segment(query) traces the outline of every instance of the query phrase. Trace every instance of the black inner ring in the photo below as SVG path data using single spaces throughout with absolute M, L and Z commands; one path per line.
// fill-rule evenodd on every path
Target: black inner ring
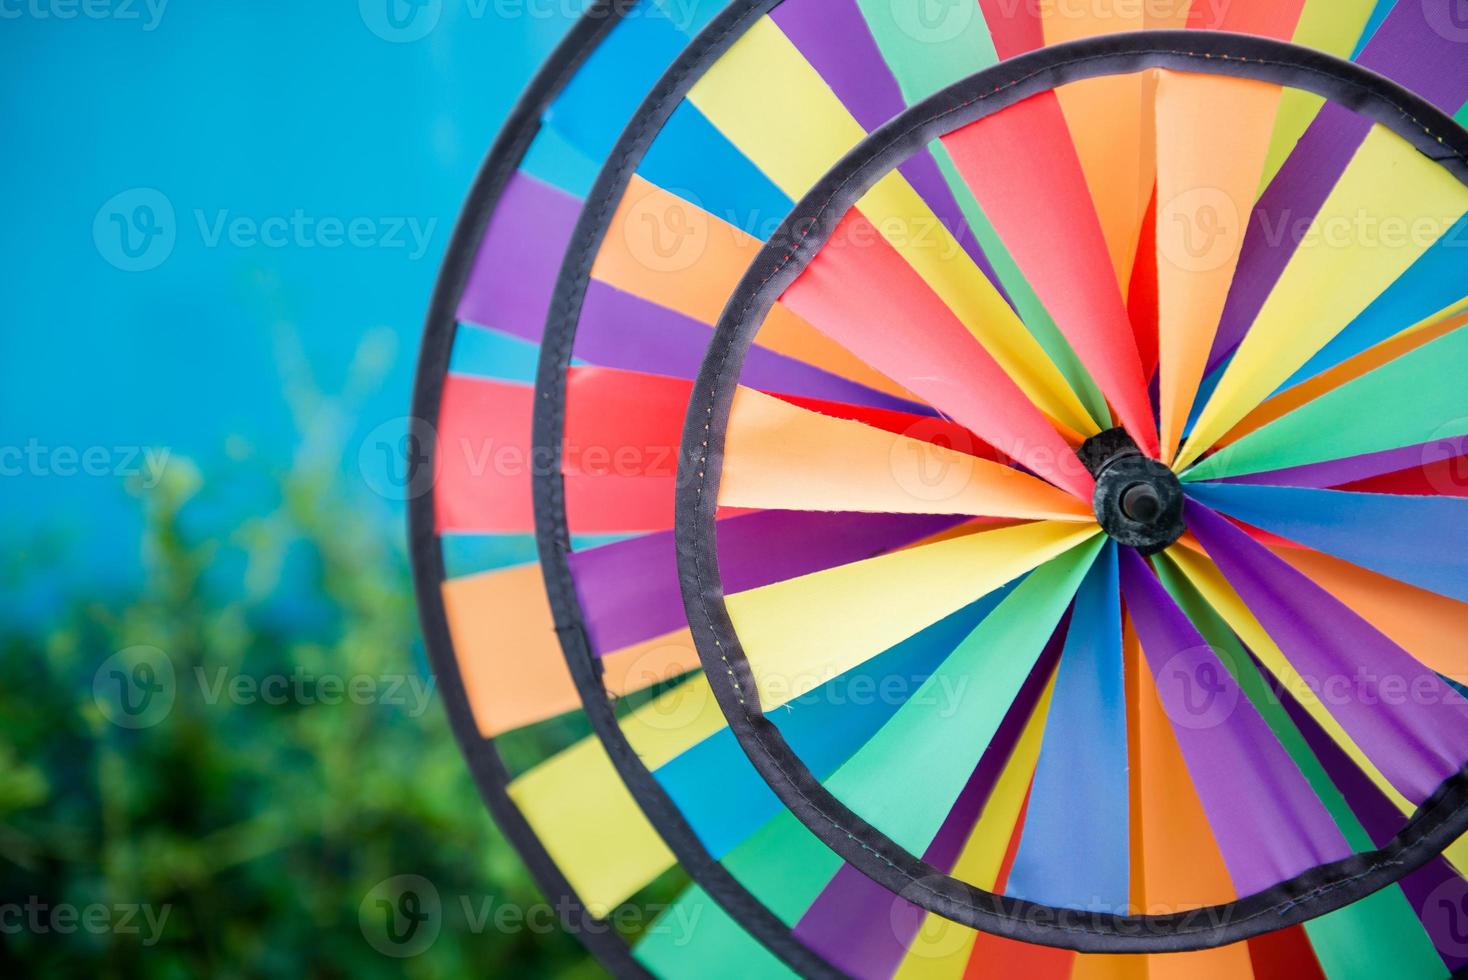
M 840 802 L 815 779 L 759 707 L 755 681 L 726 611 L 718 570 L 715 513 L 729 411 L 745 353 L 773 303 L 830 237 L 841 216 L 877 180 L 931 140 L 1058 85 L 1093 77 L 1159 68 L 1255 79 L 1313 92 L 1388 127 L 1462 180 L 1468 183 L 1468 134 L 1439 109 L 1379 75 L 1326 54 L 1263 38 L 1212 32 L 1157 31 L 1114 35 L 1049 48 L 1002 63 L 952 86 L 882 127 L 833 168 L 801 202 L 750 268 L 726 307 L 694 392 L 684 436 L 677 516 L 678 557 L 687 612 L 708 678 L 740 743 L 769 785 L 810 831 L 862 872 L 910 902 L 966 925 L 1019 940 L 1092 952 L 1168 952 L 1214 947 L 1285 928 L 1345 906 L 1402 878 L 1437 855 L 1468 829 L 1468 770 L 1449 778 L 1385 848 L 1312 869 L 1267 891 L 1226 904 L 1171 915 L 1124 916 L 1059 909 L 993 894 L 946 875 L 904 850 Z

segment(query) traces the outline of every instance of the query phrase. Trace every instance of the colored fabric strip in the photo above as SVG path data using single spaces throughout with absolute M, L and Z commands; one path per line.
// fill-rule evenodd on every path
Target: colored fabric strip
M 1151 105 L 1154 75 L 1144 72 L 1090 78 L 1059 87 L 1051 95 L 1063 112 L 1064 127 L 1047 149 L 1053 153 L 1063 147 L 1074 149 L 1083 191 L 1101 233 L 1099 258 L 1109 257 L 1105 264 L 1121 297 L 1131 281 L 1141 226 L 1155 182 L 1155 152 L 1152 144 Z M 1145 29 L 1148 25 L 1148 5 L 1084 2 L 1076 4 L 1050 4 L 1041 9 L 1045 41 L 1048 46 L 1118 32 Z M 1176 25 L 1177 8 L 1160 13 L 1154 3 L 1151 13 Z M 1075 343 L 1063 314 L 1051 306 L 1057 320 Z M 1029 133 L 1026 141 L 1046 145 L 1041 131 Z M 1115 396 L 1098 373 L 1103 390 L 1115 405 Z M 1111 317 L 1111 309 L 1093 308 L 1095 315 Z M 1052 239 L 1052 247 L 1065 238 Z
M 551 296 L 582 202 L 522 172 L 511 176 L 483 238 L 458 311 L 462 320 L 538 344 L 542 341 Z M 594 364 L 693 379 L 713 332 L 709 326 L 677 311 L 594 280 L 589 284 L 573 350 L 574 357 Z M 889 407 L 911 407 L 911 403 L 757 346 L 749 352 L 746 364 L 749 379 L 770 389 Z M 665 215 L 680 208 L 667 197 Z M 693 206 L 684 204 L 678 213 L 694 213 Z
M 733 594 L 886 553 L 954 526 L 959 520 L 946 517 L 768 511 L 721 520 L 717 525 L 719 566 L 725 592 Z M 586 631 L 594 652 L 605 653 L 687 626 L 677 567 L 676 546 L 670 530 L 568 554 Z
M 831 679 L 770 715 L 796 754 L 817 779 L 828 777 L 888 721 L 906 696 L 916 691 L 936 667 L 1011 591 L 1006 587 L 970 605 L 888 650 L 850 672 Z M 784 805 L 749 763 L 732 731 L 723 729 L 657 769 L 656 775 L 711 853 L 721 857 L 742 843 L 750 834 L 784 809 Z
M 1256 408 L 1232 429 L 1223 444 L 1235 442 L 1327 393 L 1359 379 L 1449 334 L 1468 323 L 1468 314 L 1454 307 L 1408 328 L 1342 363 L 1293 387 L 1278 392 Z
M 458 308 L 458 318 L 538 343 L 543 335 L 550 298 L 582 201 L 520 171 L 508 179 L 475 256 L 473 266 Z
M 1034 97 L 943 137 L 943 142 L 983 210 L 1008 243 L 1013 256 L 1138 445 L 1155 457 L 1158 452 L 1157 433 L 1136 344 L 1114 269 L 1105 261 L 1105 243 L 1078 159 L 1068 147 L 1060 104 L 1052 92 Z
M 848 865 L 841 870 L 802 918 L 796 933 L 834 965 L 852 975 L 890 975 L 900 964 L 920 930 L 926 913 Z M 1001 781 L 1043 699 L 1060 650 L 1059 642 L 1053 643 L 1040 658 L 936 836 L 923 852 L 923 859 L 938 869 L 951 869 Z
M 1348 857 L 1352 850 L 1270 729 L 1243 694 L 1234 678 L 1134 550 L 1121 555 L 1120 583 L 1158 693 L 1236 889 L 1240 895 L 1254 894 L 1315 867 Z
M 1307 549 L 1273 547 L 1272 552 L 1354 610 L 1424 665 L 1452 680 L 1468 683 L 1468 652 L 1458 638 L 1468 633 L 1468 605 L 1388 577 L 1335 557 Z
M 1010 896 L 1059 907 L 1115 912 L 1127 907 L 1129 899 L 1129 792 L 1126 774 L 1127 744 L 1125 687 L 1121 645 L 1121 616 L 1118 602 L 1117 547 L 1109 543 L 1081 586 L 1069 627 L 1030 797 L 1025 828 L 1006 891 Z M 1084 819 L 1077 820 L 1076 801 L 1084 801 Z
M 830 247 L 820 250 L 782 298 L 784 305 L 936 408 L 1035 473 L 1088 501 L 1094 484 L 1067 445 L 996 360 L 969 333 L 962 322 L 875 231 L 869 220 L 857 213 L 849 213 L 835 232 L 841 241 L 863 241 L 864 247 Z
M 1366 492 L 1400 492 L 1424 495 L 1463 495 L 1464 482 L 1459 473 L 1462 467 L 1460 461 L 1468 449 L 1468 435 L 1300 466 L 1226 478 L 1223 482 L 1275 486 L 1354 489 Z M 1402 485 L 1399 490 L 1392 490 L 1394 478 L 1418 481 Z M 1384 481 L 1380 486 L 1366 486 L 1379 478 Z
M 1403 816 L 1350 761 L 1289 693 L 1281 690 L 1275 693 L 1300 729 L 1314 753 L 1349 802 L 1352 812 L 1368 834 L 1372 845 L 1379 848 L 1386 845 L 1403 829 Z M 1462 965 L 1467 951 L 1460 940 L 1455 941 L 1452 918 L 1441 908 L 1428 908 L 1427 901 L 1441 888 L 1436 898 L 1452 901 L 1468 899 L 1468 886 L 1444 859 L 1438 858 L 1406 878 L 1391 890 L 1407 897 L 1439 950 L 1449 953 L 1451 969 Z M 1422 954 L 1419 931 L 1399 907 L 1379 928 L 1391 922 L 1400 932 L 1400 947 L 1415 952 L 1418 963 L 1431 964 Z
M 1299 241 L 1295 236 L 1280 236 L 1279 228 L 1316 219 L 1322 204 L 1372 128 L 1369 122 L 1339 103 L 1331 102 L 1318 114 L 1261 197 L 1253 215 L 1240 264 L 1240 274 L 1224 314 L 1209 362 L 1210 371 L 1229 356 L 1248 332 L 1291 261 Z M 1447 110 L 1459 106 L 1468 95 L 1468 74 L 1461 71 L 1461 47 L 1448 32 L 1434 29 L 1428 16 L 1442 16 L 1430 4 L 1408 3 L 1398 5 L 1357 59 L 1362 66 L 1386 76 Z
M 942 824 L 984 748 L 989 744 L 1022 685 L 1042 653 L 1101 545 L 1094 539 L 1075 547 L 1027 577 L 983 623 L 950 655 L 888 725 L 825 783 L 833 795 L 908 851 L 923 850 Z M 944 684 L 961 691 L 951 711 L 933 712 L 923 701 L 942 692 Z
M 800 196 L 866 133 L 784 35 L 771 23 L 761 20 L 694 88 L 688 96 L 790 196 Z M 882 178 L 857 204 L 863 214 L 981 342 L 1040 407 L 1077 431 L 1094 426 L 1074 393 L 998 291 L 899 172 Z M 765 111 L 770 104 L 784 107 L 780 114 Z
M 792 926 L 841 866 L 840 858 L 819 841 L 788 811 L 778 816 L 726 858 L 725 867 L 749 890 L 758 896 L 777 917 Z M 716 980 L 762 980 L 767 977 L 791 978 L 792 973 L 750 938 L 749 933 L 718 906 L 708 904 L 706 893 L 697 884 L 682 894 L 664 916 L 674 922 L 693 922 L 700 954 L 698 975 Z M 680 929 L 653 930 L 638 947 L 638 957 L 658 976 L 677 976 L 687 970 L 687 944 Z
M 1135 908 L 1170 912 L 1228 902 L 1238 897 L 1178 741 L 1173 723 L 1164 707 L 1132 623 L 1125 623 L 1124 646 L 1128 681 L 1133 823 L 1132 900 Z M 1233 977 L 1247 971 L 1248 948 L 1237 945 L 1197 953 L 1195 958 L 1147 957 L 1147 976 L 1159 971 L 1168 976 L 1182 976 L 1185 969 L 1202 972 L 1204 976 Z
M 951 863 L 951 876 L 987 890 L 1003 894 L 1021 836 L 1030 788 L 1053 695 L 1054 657 L 1061 650 L 1062 634 L 1054 634 L 1026 686 L 1044 680 L 1038 699 L 1025 700 L 1024 710 L 1015 720 L 1023 726 L 1009 752 L 985 754 L 1000 764 L 1000 770 L 976 823 L 962 841 L 962 847 Z M 924 915 L 896 976 L 909 977 L 971 975 L 975 956 L 981 953 L 982 934 L 934 914 Z M 1016 715 L 1013 708 L 1005 723 Z
M 1340 485 L 1339 489 L 1368 493 L 1382 493 L 1423 496 L 1439 495 L 1462 497 L 1468 496 L 1468 459 L 1461 451 L 1451 456 L 1418 466 L 1350 482 Z
M 1309 0 L 1303 6 L 1295 32 L 1290 39 L 1295 44 L 1349 59 L 1361 36 L 1375 0 Z M 1279 115 L 1260 190 L 1267 188 L 1326 101 L 1323 97 L 1297 89 L 1286 89 L 1282 97 Z
M 454 579 L 442 585 L 445 614 L 454 643 L 465 693 L 480 733 L 490 738 L 579 709 L 581 702 L 564 659 L 541 572 L 534 564 Z M 697 668 L 700 662 L 686 627 L 647 637 L 645 641 L 611 651 L 602 659 L 603 681 L 610 695 L 625 696 Z
M 669 190 L 699 208 L 758 237 L 763 230 L 773 228 L 795 203 L 750 161 L 690 102 L 680 102 L 651 144 L 636 171 L 644 181 Z
M 659 4 L 641 0 L 630 16 L 624 16 L 601 43 L 595 47 L 544 114 L 544 123 L 554 129 L 558 136 L 592 161 L 604 161 L 609 155 L 624 126 L 635 113 L 643 98 L 687 45 L 690 37 Z
M 761 248 L 762 241 L 665 190 L 634 176 L 615 213 L 592 268 L 592 277 L 630 294 L 649 300 L 710 326 L 717 322 L 726 301 Z M 768 317 L 759 342 L 770 349 L 863 384 L 900 396 L 908 394 L 778 305 Z
M 580 361 L 594 365 L 692 380 L 696 377 L 714 333 L 709 325 L 595 280 L 588 284 L 572 354 Z M 741 378 L 744 383 L 765 390 L 922 414 L 932 411 L 912 401 L 883 392 L 756 344 L 747 351 Z
M 858 0 L 871 30 L 908 103 L 916 103 L 971 74 L 994 65 L 999 58 L 984 23 L 971 6 L 955 3 L 935 18 L 924 7 L 885 3 L 880 0 Z M 943 146 L 935 141 L 913 159 L 933 159 L 967 223 L 967 235 L 959 236 L 965 247 L 982 252 L 986 263 L 984 268 L 999 289 L 1006 294 L 1024 324 L 1082 402 L 1090 419 L 1109 421 L 1106 404 L 1009 255 L 1006 245 L 977 205 Z M 1038 20 L 1029 13 L 1037 38 L 1039 34 Z M 1022 9 L 1015 16 L 1027 16 Z
M 1281 386 L 1287 389 L 1349 360 L 1373 346 L 1389 339 L 1408 325 L 1421 323 L 1441 311 L 1450 309 L 1468 297 L 1468 216 L 1461 219 L 1358 317 L 1327 344 Z
M 1279 102 L 1280 89 L 1272 85 L 1213 76 L 1160 72 L 1156 95 L 1157 162 L 1157 233 L 1159 382 L 1162 458 L 1169 461 L 1176 455 L 1234 275 Z
M 923 440 L 820 414 L 744 387 L 736 393 L 727 425 L 719 498 L 720 506 L 811 511 L 841 510 L 884 513 L 955 514 L 1009 518 L 1089 522 L 1095 519 L 1090 505 L 1063 490 L 1013 468 Z
M 1288 487 L 1251 486 L 1236 484 L 1200 484 L 1189 488 L 1192 497 L 1241 521 L 1404 582 L 1462 601 L 1468 601 L 1468 500 L 1454 497 L 1410 497 Z
M 889 66 L 885 62 L 855 0 L 829 0 L 823 3 L 787 2 L 772 9 L 771 17 L 824 80 L 865 131 L 873 131 L 900 113 L 906 106 L 901 89 Z M 921 151 L 899 165 L 898 169 L 952 235 L 981 268 L 990 282 L 998 282 L 993 269 L 973 235 L 953 194 L 929 151 Z
M 875 558 L 727 597 L 726 606 L 753 673 L 762 707 L 767 712 L 857 665 L 1039 565 L 1094 538 L 1100 530 L 1048 521 L 976 533 Z
M 1468 434 L 1468 407 L 1458 383 L 1468 362 L 1468 329 L 1459 328 L 1319 397 L 1296 410 L 1231 443 L 1184 474 L 1185 481 L 1202 481 L 1302 466 L 1434 442 Z
M 1461 219 L 1468 206 L 1468 188 L 1440 165 L 1410 147 L 1396 135 L 1378 126 L 1372 131 L 1324 205 L 1232 359 L 1194 427 L 1178 463 L 1183 466 L 1199 457 L 1353 320 Z
M 1393 786 L 1327 706 L 1319 690 L 1320 678 L 1303 676 L 1249 608 L 1245 601 L 1214 563 L 1202 553 L 1200 545 L 1194 541 L 1184 546 L 1169 548 L 1167 555 L 1206 601 L 1226 622 L 1258 660 L 1265 665 L 1276 682 L 1289 690 L 1311 715 L 1351 757 L 1353 761 L 1404 814 L 1410 814 L 1416 807 Z
M 609 910 L 618 906 L 673 865 L 673 857 L 659 833 L 653 829 L 612 764 L 600 739 L 592 734 L 513 780 L 507 790 L 588 907 Z M 662 693 L 618 721 L 630 747 L 650 769 L 656 769 L 725 727 L 723 717 L 707 683 L 700 675 Z
M 1187 509 L 1188 525 L 1297 670 L 1318 684 L 1326 706 L 1398 791 L 1419 805 L 1448 777 L 1457 773 L 1468 758 L 1468 709 L 1463 698 L 1359 616 L 1206 507 L 1191 501 Z M 1411 693 L 1411 705 L 1404 705 L 1394 692 L 1404 685 Z
M 909 103 L 917 102 L 997 61 L 998 55 L 982 20 L 968 4 L 952 4 L 937 17 L 930 16 L 921 5 L 910 6 L 877 0 L 858 0 L 883 56 Z M 1081 401 L 1090 418 L 1109 427 L 1110 413 L 1101 395 L 1008 252 L 1007 246 L 986 218 L 941 143 L 933 143 L 927 149 L 936 160 L 978 242 L 1023 323 Z M 1025 23 L 1033 33 L 1032 48 L 1044 44 L 1037 11 L 1029 4 L 1010 5 L 1012 11 L 992 10 L 985 6 L 990 25 Z

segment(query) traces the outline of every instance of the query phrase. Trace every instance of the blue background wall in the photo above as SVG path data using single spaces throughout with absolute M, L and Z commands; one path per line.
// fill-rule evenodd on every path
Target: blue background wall
M 248 3 L 123 0 L 76 0 L 4 0 L 0 20 L 0 180 L 5 200 L 3 328 L 0 336 L 0 504 L 0 549 L 32 570 L 49 564 L 68 587 L 127 583 L 138 574 L 139 506 L 117 475 L 138 446 L 194 461 L 210 486 L 219 521 L 269 505 L 270 485 L 221 487 L 213 475 L 246 458 L 267 474 L 314 452 L 341 457 L 317 462 L 357 469 L 356 452 L 366 434 L 406 413 L 418 332 L 440 258 L 472 175 L 518 91 L 573 19 L 582 0 L 252 0 Z M 356 387 L 351 415 L 324 423 L 308 398 L 294 419 L 283 392 L 307 375 L 328 396 Z M 92 451 L 96 476 L 70 474 L 65 450 Z M 357 241 L 335 243 L 340 232 L 322 219 L 356 220 Z M 336 427 L 342 438 L 304 444 L 299 433 Z M 251 227 L 286 236 L 254 242 Z M 363 381 L 348 382 L 355 357 Z M 386 18 L 393 3 L 401 29 Z

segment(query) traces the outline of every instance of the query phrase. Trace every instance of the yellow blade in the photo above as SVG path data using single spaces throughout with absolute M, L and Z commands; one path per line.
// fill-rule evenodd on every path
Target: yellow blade
M 1038 522 L 974 534 L 850 564 L 734 595 L 726 600 L 729 614 L 752 668 L 762 706 L 767 711 L 821 685 L 1029 571 L 1101 533 L 1096 525 Z

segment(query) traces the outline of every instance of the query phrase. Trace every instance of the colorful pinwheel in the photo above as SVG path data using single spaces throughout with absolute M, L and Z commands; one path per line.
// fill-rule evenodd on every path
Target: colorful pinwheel
M 1449 1 L 1245 0 L 1159 4 L 803 0 L 718 4 L 595 3 L 524 95 L 473 189 L 429 316 L 415 401 L 425 488 L 410 516 L 424 626 L 456 729 L 488 803 L 574 931 L 617 973 L 659 975 L 1406 977 L 1445 976 L 1468 963 L 1468 776 L 1468 656 L 1458 650 L 1468 608 L 1467 447 L 1468 137 L 1452 118 L 1468 100 L 1468 36 Z M 618 906 L 686 880 L 680 899 L 631 946 L 605 923 Z

